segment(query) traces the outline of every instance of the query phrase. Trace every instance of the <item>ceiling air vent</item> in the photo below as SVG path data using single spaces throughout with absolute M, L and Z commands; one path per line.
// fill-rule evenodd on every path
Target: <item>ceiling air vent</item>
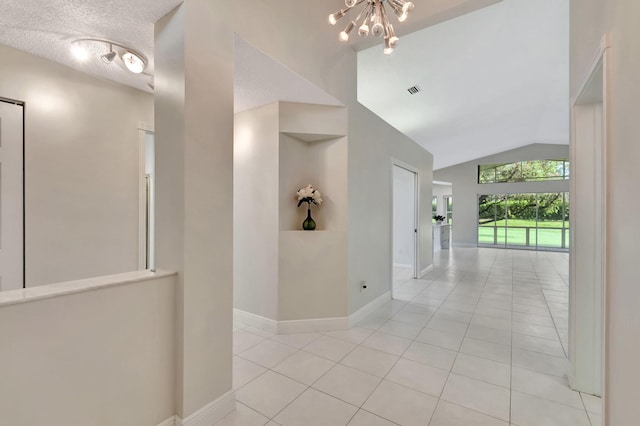
M 422 89 L 417 85 L 416 85 L 407 89 L 410 94 L 413 95 L 417 94 L 417 93 L 422 91 Z

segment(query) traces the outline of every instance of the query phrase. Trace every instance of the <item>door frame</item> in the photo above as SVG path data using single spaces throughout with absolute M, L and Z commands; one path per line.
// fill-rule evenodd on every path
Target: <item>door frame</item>
M 420 264 L 420 250 L 419 245 L 421 228 L 420 230 L 420 173 L 418 169 L 398 159 L 392 158 L 390 170 L 391 174 L 391 192 L 390 215 L 391 219 L 390 224 L 391 249 L 390 270 L 390 279 L 392 294 L 393 298 L 393 263 L 394 252 L 393 241 L 394 233 L 393 229 L 394 221 L 393 207 L 394 195 L 394 180 L 393 175 L 394 167 L 398 167 L 414 174 L 414 179 L 414 253 L 412 277 L 415 279 L 419 278 Z
M 576 325 L 579 321 L 575 308 L 578 302 L 575 292 L 575 283 L 576 259 L 574 253 L 578 236 L 574 230 L 570 235 L 570 272 L 569 311 L 569 358 L 571 366 L 569 377 L 571 387 L 581 391 L 583 386 L 592 388 L 583 390 L 589 393 L 597 393 L 599 386 L 603 404 L 603 419 L 606 419 L 606 359 L 607 337 L 606 328 L 607 308 L 607 278 L 608 274 L 607 255 L 607 208 L 609 204 L 608 185 L 608 148 L 611 138 L 610 112 L 611 98 L 611 35 L 607 33 L 602 37 L 600 45 L 576 95 L 571 101 L 571 132 L 570 155 L 574 160 L 576 151 L 576 133 L 577 125 L 576 114 L 578 110 L 588 104 L 584 98 L 589 96 L 595 78 L 602 72 L 601 80 L 597 80 L 602 86 L 601 113 L 600 143 L 596 145 L 595 159 L 599 170 L 594 173 L 594 191 L 599 193 L 602 201 L 599 206 L 594 206 L 595 220 L 599 219 L 599 229 L 596 230 L 602 239 L 594 245 L 594 251 L 600 254 L 601 268 L 598 274 L 602 286 L 598 295 L 595 288 L 586 301 L 582 297 L 579 304 L 593 306 L 593 315 L 596 329 L 600 328 L 595 337 L 595 341 L 590 355 L 598 365 L 591 366 L 591 373 L 582 373 L 593 377 L 576 379 L 576 357 L 579 352 L 584 354 L 584 347 L 578 352 Z M 577 179 L 571 178 L 571 194 L 575 194 Z
M 150 124 L 140 122 L 138 125 L 138 214 L 138 270 L 145 270 L 147 263 L 147 246 L 148 242 L 147 227 L 148 218 L 147 213 L 147 181 L 145 169 L 146 151 L 146 134 L 154 134 L 154 126 Z
M 26 177 L 26 141 L 26 102 L 0 96 L 0 102 L 12 104 L 22 107 L 22 282 L 22 287 L 26 289 Z

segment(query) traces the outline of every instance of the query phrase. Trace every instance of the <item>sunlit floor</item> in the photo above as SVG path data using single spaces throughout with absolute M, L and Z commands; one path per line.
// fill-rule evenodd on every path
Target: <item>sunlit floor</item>
M 350 330 L 319 333 L 275 335 L 237 323 L 234 332 L 234 386 L 238 403 L 237 410 L 218 424 L 223 425 L 287 425 L 302 426 L 325 425 L 475 425 L 561 426 L 602 424 L 599 398 L 569 390 L 565 374 L 567 367 L 568 254 L 558 253 L 468 248 L 437 252 L 433 271 L 421 280 L 397 280 L 394 285 L 394 299 Z

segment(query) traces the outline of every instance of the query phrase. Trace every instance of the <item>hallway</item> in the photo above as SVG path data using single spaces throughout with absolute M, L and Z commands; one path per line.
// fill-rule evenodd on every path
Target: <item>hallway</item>
M 218 425 L 397 425 L 453 425 L 584 426 L 601 424 L 599 398 L 570 391 L 565 377 L 568 330 L 568 253 L 468 248 L 437 252 L 434 268 L 423 280 L 408 280 L 394 284 L 394 299 L 350 330 L 289 335 L 274 335 L 236 323 L 234 330 L 234 386 L 238 402 L 236 410 Z

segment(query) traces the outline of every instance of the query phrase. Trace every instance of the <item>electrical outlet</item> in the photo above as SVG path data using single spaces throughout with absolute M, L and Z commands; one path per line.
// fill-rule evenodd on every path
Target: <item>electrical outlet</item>
M 364 291 L 367 287 L 367 285 L 366 280 L 362 280 L 360 284 L 360 292 Z

